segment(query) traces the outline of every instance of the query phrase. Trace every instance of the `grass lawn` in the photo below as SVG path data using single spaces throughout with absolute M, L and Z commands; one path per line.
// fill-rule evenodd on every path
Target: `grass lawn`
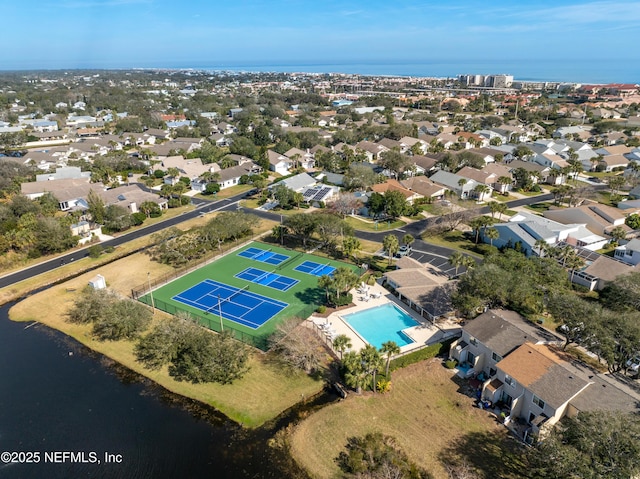
M 348 215 L 345 219 L 346 222 L 356 230 L 369 231 L 389 231 L 407 225 L 403 220 L 397 220 L 392 222 L 384 221 L 374 222 L 373 220 L 369 221 L 362 220 Z
M 472 250 L 476 247 L 472 240 L 467 239 L 464 233 L 458 230 L 451 231 L 436 235 L 423 235 L 423 240 L 424 242 L 451 248 L 469 254 L 480 257 L 482 256 Z
M 328 406 L 318 411 L 297 425 L 290 438 L 292 456 L 315 478 L 326 479 L 342 476 L 334 460 L 345 446 L 347 438 L 377 431 L 395 438 L 399 447 L 407 453 L 410 459 L 429 471 L 437 478 L 449 477 L 442 464 L 442 459 L 464 462 L 483 471 L 482 477 L 503 478 L 523 477 L 518 455 L 519 445 L 509 438 L 506 429 L 495 421 L 488 412 L 474 407 L 472 398 L 459 392 L 464 386 L 463 380 L 455 377 L 453 371 L 443 367 L 440 359 L 432 359 L 395 371 L 392 378 L 392 391 L 384 395 L 351 395 L 345 400 Z
M 231 197 L 244 192 L 250 191 L 254 187 L 251 185 L 236 185 L 223 189 L 214 195 L 203 195 L 199 193 L 194 197 L 205 200 L 214 201 Z
M 542 203 L 535 203 L 530 205 L 526 205 L 525 208 L 532 210 L 537 213 L 541 214 L 545 211 L 548 211 L 552 205 L 552 203 L 544 202 L 540 202 Z
M 307 318 L 324 300 L 325 292 L 317 287 L 319 277 L 295 270 L 297 266 L 306 261 L 310 261 L 323 265 L 329 264 L 335 268 L 342 266 L 350 268 L 357 273 L 361 272 L 356 266 L 322 257 L 282 248 L 271 244 L 252 242 L 242 248 L 203 266 L 153 291 L 153 300 L 156 307 L 166 312 L 186 311 L 207 327 L 216 331 L 220 329 L 220 319 L 218 315 L 172 299 L 175 296 L 207 279 L 212 280 L 241 289 L 249 285 L 249 292 L 287 303 L 287 307 L 258 328 L 254 329 L 231 320 L 223 319 L 223 328 L 233 331 L 237 338 L 261 348 L 266 348 L 266 339 L 274 330 L 279 321 L 292 317 Z M 276 274 L 300 281 L 288 290 L 283 291 L 235 277 L 239 273 L 248 268 L 255 268 L 265 272 Z M 249 248 L 257 248 L 286 256 L 288 259 L 279 265 L 269 264 L 238 255 Z M 148 293 L 140 299 L 147 304 L 151 304 L 151 297 Z
M 518 199 L 517 198 L 513 196 L 509 195 L 505 195 L 497 193 L 494 192 L 490 200 L 501 202 L 506 202 L 510 201 Z
M 242 379 L 230 385 L 206 384 L 194 384 L 174 381 L 164 369 L 160 371 L 148 371 L 135 361 L 133 350 L 134 343 L 125 341 L 101 342 L 92 339 L 89 326 L 77 325 L 65 322 L 65 315 L 82 288 L 86 286 L 90 278 L 99 273 L 106 278 L 108 286 L 128 296 L 132 288 L 146 281 L 148 271 L 154 277 L 168 272 L 173 268 L 151 261 L 144 253 L 137 253 L 126 258 L 104 266 L 42 292 L 29 297 L 15 305 L 10 312 L 11 319 L 18 321 L 38 321 L 71 336 L 88 347 L 149 378 L 168 390 L 213 406 L 231 419 L 249 427 L 256 427 L 272 419 L 299 401 L 302 396 L 309 397 L 320 391 L 323 383 L 303 374 L 283 370 L 269 361 L 263 354 L 257 352 L 252 354 L 249 373 Z M 162 312 L 156 311 L 156 320 L 165 316 Z

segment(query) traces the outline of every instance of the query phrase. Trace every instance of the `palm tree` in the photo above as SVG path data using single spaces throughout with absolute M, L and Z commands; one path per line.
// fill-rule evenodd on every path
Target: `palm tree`
M 387 341 L 382 344 L 380 351 L 382 354 L 386 354 L 386 361 L 385 374 L 388 379 L 390 362 L 392 356 L 401 352 L 400 347 L 393 341 Z
M 369 373 L 364 369 L 361 355 L 355 352 L 351 351 L 344 355 L 342 362 L 345 370 L 344 377 L 346 385 L 354 389 L 357 394 L 361 394 L 363 386 L 366 384 Z
M 459 267 L 463 265 L 464 256 L 461 252 L 455 251 L 454 251 L 448 259 L 449 264 L 451 264 L 454 268 L 455 266 L 455 276 L 457 276 Z
M 403 236 L 402 241 L 404 245 L 409 246 L 415 241 L 415 239 L 412 235 L 407 233 Z
M 507 195 L 508 195 L 508 191 L 507 186 L 512 185 L 513 181 L 511 177 L 505 176 L 500 176 L 497 181 L 498 184 L 501 185 L 500 189 L 502 194 Z
M 359 240 L 354 236 L 345 236 L 343 240 L 343 252 L 347 257 L 352 256 L 357 263 L 357 251 L 361 248 L 361 244 Z
M 399 244 L 398 239 L 394 234 L 389 234 L 384 237 L 383 242 L 383 249 L 387 252 L 388 256 L 389 265 L 391 265 L 393 257 L 397 253 L 399 249 Z
M 460 194 L 460 198 L 462 199 L 464 195 L 464 186 L 467 182 L 467 180 L 463 178 L 460 178 L 458 181 L 458 185 L 459 185 L 461 190 Z
M 541 257 L 543 256 L 542 253 L 547 251 L 549 245 L 548 244 L 544 239 L 540 238 L 538 239 L 537 239 L 534 245 L 534 246 L 538 251 L 538 256 Z
M 490 192 L 491 188 L 488 186 L 484 184 L 479 184 L 474 187 L 473 192 L 477 195 L 478 201 L 482 201 L 484 200 L 484 196 Z
M 477 265 L 475 259 L 470 256 L 464 256 L 462 263 L 462 267 L 463 265 L 467 270 L 468 271 L 476 267 Z
M 328 275 L 323 275 L 318 278 L 318 287 L 325 290 L 326 299 L 328 300 L 329 298 L 329 292 L 334 286 L 334 281 L 332 277 Z
M 343 357 L 343 353 L 348 349 L 352 347 L 351 339 L 347 335 L 341 334 L 336 336 L 333 342 L 333 348 L 340 353 L 340 360 L 342 361 Z
M 339 267 L 333 272 L 332 281 L 333 287 L 336 293 L 336 297 L 339 298 L 341 293 L 345 293 L 352 288 L 358 283 L 359 279 L 358 275 L 353 271 L 349 268 L 345 267 Z
M 478 216 L 469 221 L 468 224 L 472 229 L 475 233 L 475 243 L 478 244 L 480 231 L 482 228 L 486 228 L 491 222 L 490 218 L 483 216 Z
M 304 197 L 302 193 L 300 192 L 294 192 L 293 197 L 293 201 L 296 205 L 299 210 L 300 207 L 300 205 L 303 201 L 304 203 Z
M 492 246 L 493 240 L 497 239 L 500 237 L 500 233 L 497 229 L 492 227 L 493 228 L 487 228 L 484 234 L 490 241 L 490 245 Z
M 613 240 L 612 242 L 616 244 L 617 245 L 619 244 L 620 240 L 625 239 L 627 235 L 627 231 L 621 226 L 616 226 L 616 227 L 612 229 L 609 233 Z
M 572 255 L 567 259 L 567 266 L 571 271 L 570 281 L 572 282 L 575 271 L 581 268 L 585 265 L 585 260 L 582 258 L 574 251 Z
M 372 378 L 372 388 L 375 395 L 376 389 L 376 377 L 377 373 L 382 366 L 383 362 L 381 355 L 377 348 L 373 346 L 368 344 L 360 352 L 363 368 Z

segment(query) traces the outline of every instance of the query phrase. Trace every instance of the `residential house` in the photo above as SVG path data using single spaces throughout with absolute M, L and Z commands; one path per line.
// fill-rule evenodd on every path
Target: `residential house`
M 139 206 L 143 203 L 149 201 L 156 203 L 162 209 L 168 209 L 168 200 L 154 193 L 151 193 L 145 190 L 138 184 L 130 184 L 132 185 L 120 186 L 116 188 L 95 191 L 103 201 L 106 206 L 115 205 L 123 207 L 130 213 L 135 213 L 139 211 Z
M 293 161 L 286 156 L 269 149 L 267 151 L 267 155 L 269 163 L 269 170 L 277 173 L 283 175 L 288 175 L 290 170 L 293 166 Z
M 435 169 L 438 159 L 430 156 L 415 155 L 410 158 L 415 168 L 415 175 L 428 175 L 432 173 Z
M 493 163 L 500 160 L 504 159 L 504 152 L 500 150 L 488 147 L 484 147 L 480 148 L 473 148 L 468 151 L 481 157 L 486 164 Z
M 307 173 L 300 173 L 302 174 L 295 175 L 272 184 L 267 188 L 271 189 L 276 186 L 283 184 L 288 188 L 296 192 L 302 192 L 306 188 L 316 185 L 317 180 L 311 176 Z
M 470 320 L 462 327 L 462 336 L 451 344 L 449 356 L 465 366 L 459 369 L 459 375 L 467 377 L 477 376 L 482 372 L 485 378 L 496 376 L 496 364 L 520 346 L 528 342 L 536 344 L 562 344 L 562 338 L 535 324 L 513 311 L 500 309 L 491 309 Z
M 620 209 L 598 203 L 589 203 L 577 207 L 567 208 L 554 208 L 544 212 L 542 216 L 566 225 L 573 224 L 585 224 L 587 229 L 597 235 L 607 235 L 616 227 L 621 226 L 630 232 L 632 230 L 624 224 L 626 216 Z
M 44 174 L 36 175 L 36 181 L 48 181 L 64 179 L 82 179 L 91 178 L 91 171 L 82 172 L 80 167 L 58 167 L 55 169 L 55 173 L 48 173 Z
M 549 173 L 544 182 L 553 185 L 560 185 L 565 183 L 567 176 L 564 172 L 570 166 L 568 162 L 558 155 L 544 154 L 537 154 L 532 157 L 530 161 L 541 165 L 542 166 L 550 168 Z
M 585 376 L 580 375 L 565 361 L 548 346 L 525 343 L 496 364 L 496 375 L 483 383 L 482 398 L 496 404 L 501 404 L 508 413 L 504 422 L 508 426 L 522 419 L 529 425 L 522 440 L 531 434 L 543 435 L 567 413 L 570 402 L 576 398 L 593 383 Z
M 562 241 L 594 251 L 601 248 L 607 243 L 608 239 L 594 234 L 586 228 L 584 224 L 569 224 L 565 225 L 552 220 L 528 213 L 520 212 L 510 218 L 509 222 L 495 224 L 491 226 L 497 230 L 500 238 L 493 240 L 492 244 L 497 247 L 518 247 L 525 255 L 540 255 L 540 247 L 537 243 L 543 241 L 549 246 L 554 246 Z M 484 236 L 483 241 L 489 242 Z
M 619 260 L 627 264 L 635 266 L 640 263 L 640 239 L 634 238 L 627 243 L 623 245 L 616 247 L 614 253 L 614 258 Z
M 438 200 L 443 199 L 447 189 L 440 185 L 435 184 L 425 176 L 414 176 L 400 181 L 400 182 L 403 187 L 416 193 L 425 198 L 429 198 L 432 200 Z
M 596 149 L 595 152 L 600 155 L 606 156 L 613 155 L 625 155 L 630 153 L 634 148 L 624 145 L 612 145 L 614 146 L 609 146 Z
M 26 182 L 21 184 L 21 193 L 28 198 L 33 200 L 47 193 L 51 193 L 59 202 L 59 207 L 61 211 L 68 211 L 84 205 L 84 201 L 91 190 L 96 192 L 103 191 L 106 187 L 101 183 L 90 183 L 90 178 L 73 178 L 71 179 L 59 179 L 48 181 Z
M 401 153 L 405 153 L 407 150 L 406 145 L 402 145 L 399 141 L 388 138 L 383 138 L 377 142 L 377 144 L 382 146 L 389 150 L 395 149 L 401 152 Z
M 405 152 L 409 150 L 413 150 L 414 148 L 418 148 L 422 154 L 426 154 L 429 148 L 429 143 L 421 139 L 405 136 L 400 139 L 401 148 L 401 152 Z M 415 147 L 416 143 L 420 146 Z
M 513 160 L 508 163 L 508 168 L 513 177 L 515 172 L 518 168 L 522 168 L 528 172 L 531 176 L 532 181 L 534 184 L 539 183 L 548 183 L 552 173 L 552 169 L 549 167 L 541 165 L 540 164 L 527 161 L 517 160 Z
M 573 283 L 578 284 L 591 290 L 600 291 L 610 282 L 622 275 L 635 271 L 635 267 L 617 259 L 578 247 L 574 246 L 574 250 L 584 262 L 584 266 L 578 270 L 575 270 L 570 273 L 570 279 Z
M 436 136 L 436 140 L 446 149 L 451 149 L 455 144 L 461 143 L 464 149 L 470 148 L 474 145 L 469 144 L 465 139 L 456 134 L 452 133 L 446 133 L 442 132 L 444 133 L 440 133 Z M 462 142 L 458 141 L 462 138 Z
M 474 195 L 474 189 L 479 183 L 472 179 L 468 179 L 453 173 L 440 170 L 430 177 L 431 181 L 448 189 L 454 192 L 462 199 L 472 198 Z
M 617 169 L 625 169 L 629 165 L 629 161 L 626 157 L 621 154 L 612 154 L 610 155 L 606 155 L 601 157 L 597 165 L 597 169 L 601 171 L 611 172 Z
M 364 140 L 357 143 L 355 147 L 356 152 L 361 151 L 366 157 L 369 162 L 375 162 L 379 160 L 382 153 L 390 149 L 381 144 L 368 141 Z
M 491 175 L 491 179 L 495 178 L 495 181 L 491 185 L 493 189 L 499 193 L 504 194 L 512 190 L 513 184 L 513 176 L 511 172 L 511 168 L 499 163 L 488 163 L 482 170 Z M 511 180 L 511 182 L 506 182 L 505 178 Z
M 397 191 L 401 193 L 405 198 L 408 203 L 412 204 L 414 200 L 421 198 L 423 196 L 414 191 L 410 190 L 406 188 L 397 180 L 389 179 L 383 183 L 375 184 L 371 186 L 371 190 L 378 193 L 383 194 L 388 191 Z
M 308 170 L 312 170 L 315 166 L 315 158 L 313 154 L 309 150 L 305 151 L 294 147 L 285 152 L 284 155 L 285 156 L 294 162 L 294 167 L 301 167 L 308 171 Z
M 553 138 L 567 138 L 578 137 L 582 140 L 587 140 L 591 136 L 591 132 L 587 130 L 582 126 L 567 126 L 557 128 L 553 134 Z
M 218 171 L 219 179 L 215 180 L 220 186 L 220 190 L 240 184 L 240 180 L 242 176 L 246 175 L 250 176 L 262 172 L 262 168 L 252 161 L 247 161 L 235 166 Z

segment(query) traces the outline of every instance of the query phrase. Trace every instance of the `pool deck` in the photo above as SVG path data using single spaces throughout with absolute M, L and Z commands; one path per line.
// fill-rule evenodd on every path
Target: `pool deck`
M 391 303 L 395 304 L 403 311 L 411 316 L 420 325 L 401 330 L 416 342 L 401 347 L 401 354 L 420 348 L 426 344 L 436 343 L 447 337 L 457 334 L 460 330 L 460 326 L 452 322 L 446 322 L 435 325 L 425 318 L 423 318 L 383 287 L 376 283 L 368 289 L 368 301 L 363 295 L 355 290 L 350 291 L 354 299 L 354 306 L 331 314 L 326 318 L 322 318 L 313 316 L 309 318 L 318 333 L 324 335 L 327 345 L 331 344 L 331 337 L 344 334 L 351 339 L 352 346 L 349 350 L 358 351 L 364 348 L 368 343 L 344 320 L 343 316 Z

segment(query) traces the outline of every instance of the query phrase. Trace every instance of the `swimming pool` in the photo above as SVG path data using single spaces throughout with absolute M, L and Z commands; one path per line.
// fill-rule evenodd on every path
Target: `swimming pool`
M 343 319 L 364 339 L 370 344 L 378 348 L 380 348 L 384 342 L 393 341 L 400 346 L 404 346 L 415 342 L 401 330 L 419 325 L 420 324 L 409 315 L 393 304 L 387 304 L 343 316 Z

